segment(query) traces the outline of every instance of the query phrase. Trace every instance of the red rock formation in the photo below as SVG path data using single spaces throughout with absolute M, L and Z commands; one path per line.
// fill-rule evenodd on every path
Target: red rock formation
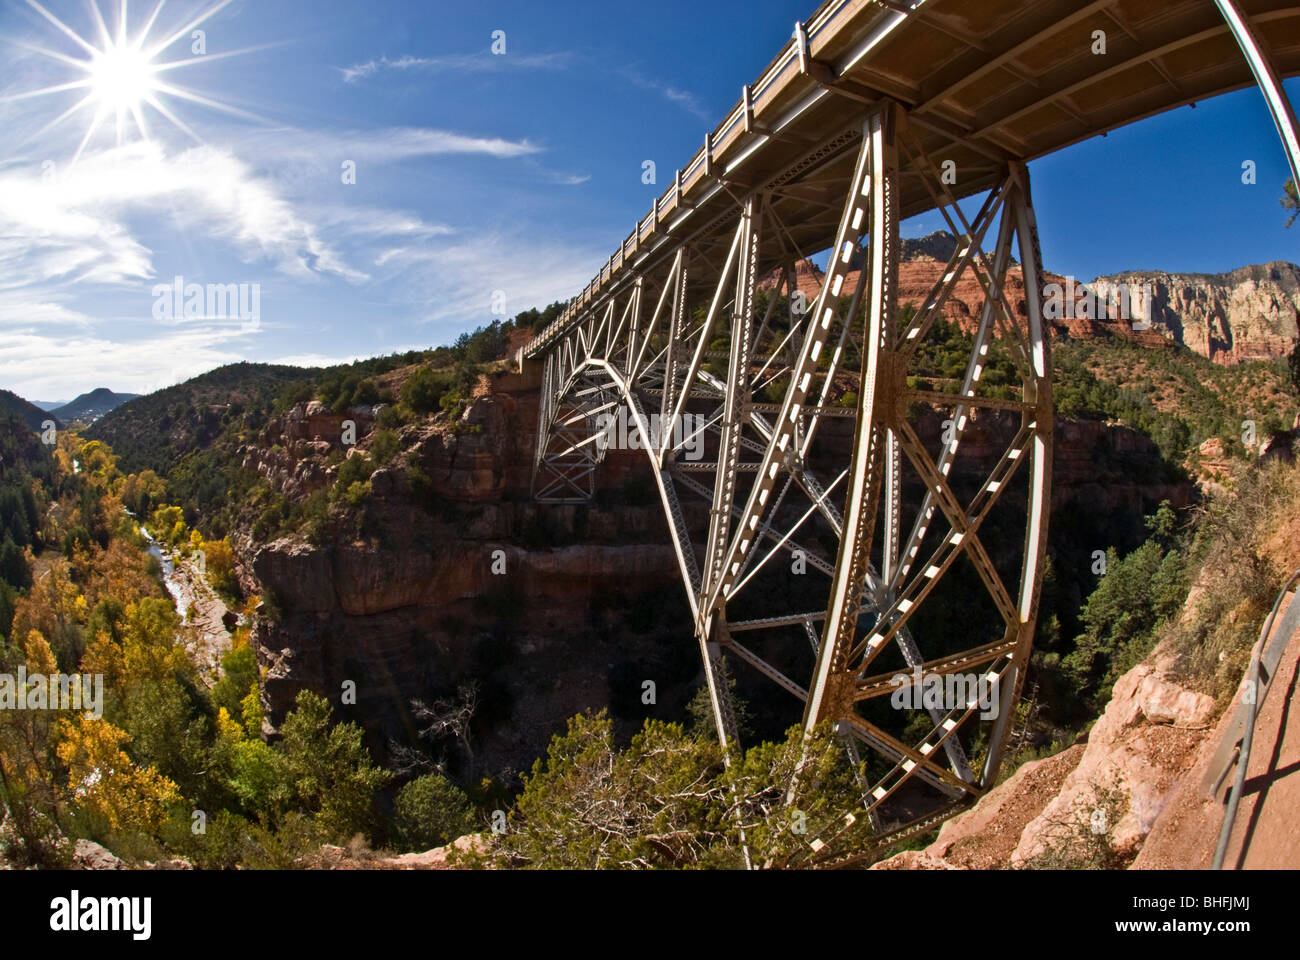
M 1153 298 L 1148 318 L 1132 310 L 1128 317 L 1110 316 L 1103 306 L 1094 317 L 1076 316 L 1072 309 L 1053 321 L 1054 333 L 1080 339 L 1117 335 L 1149 347 L 1166 347 L 1176 342 L 1221 364 L 1253 359 L 1270 359 L 1289 355 L 1300 336 L 1300 267 L 1290 263 L 1274 262 L 1217 275 L 1173 274 L 1156 271 L 1123 273 L 1086 283 L 1045 272 L 1044 284 L 1073 285 L 1079 297 L 1090 290 L 1102 304 L 1124 284 L 1126 290 L 1149 289 Z M 942 276 L 955 240 L 949 234 L 934 234 L 920 240 L 904 240 L 898 276 L 898 303 L 922 305 Z M 977 324 L 985 290 L 969 269 L 960 276 L 943 310 L 944 317 L 968 332 Z M 796 263 L 797 287 L 812 301 L 820 292 L 823 274 L 811 260 L 801 260 Z M 1008 270 L 1006 297 L 1019 315 L 1025 314 L 1025 291 L 1021 267 L 1013 265 Z M 841 295 L 852 295 L 862 278 L 858 267 L 847 272 Z M 774 289 L 780 273 L 775 271 L 760 282 L 760 289 Z M 1147 319 L 1151 328 L 1133 329 Z

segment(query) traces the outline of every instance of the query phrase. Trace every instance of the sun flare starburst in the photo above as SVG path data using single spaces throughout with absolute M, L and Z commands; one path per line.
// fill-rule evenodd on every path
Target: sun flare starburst
M 88 57 L 82 59 L 52 50 L 10 41 L 55 60 L 79 72 L 76 79 L 24 93 L 0 97 L 0 103 L 75 91 L 82 92 L 82 98 L 27 139 L 28 143 L 78 114 L 89 116 L 86 131 L 72 161 L 74 166 L 105 121 L 113 119 L 116 143 L 120 146 L 133 124 L 141 139 L 150 140 L 146 108 L 152 109 L 193 140 L 203 141 L 177 114 L 168 100 L 183 100 L 253 120 L 261 118 L 163 79 L 163 74 L 179 68 L 250 52 L 254 47 L 215 54 L 199 52 L 181 59 L 159 62 L 159 57 L 181 39 L 189 40 L 200 25 L 233 1 L 220 0 L 158 40 L 150 37 L 167 0 L 158 0 L 143 25 L 132 31 L 129 25 L 128 0 L 118 0 L 114 30 L 109 29 L 97 0 L 87 0 L 99 37 L 86 39 L 36 0 L 25 0 L 28 5 Z
M 127 46 L 121 47 L 114 44 L 94 57 L 89 67 L 91 88 L 101 106 L 115 112 L 123 112 L 136 109 L 154 92 L 155 69 L 147 53 L 136 48 Z

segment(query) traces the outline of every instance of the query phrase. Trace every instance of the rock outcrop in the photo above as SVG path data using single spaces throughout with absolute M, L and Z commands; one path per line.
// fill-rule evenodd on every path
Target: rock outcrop
M 919 853 L 901 854 L 875 865 L 872 869 L 1017 868 L 1031 864 L 1096 825 L 1118 862 L 1132 861 L 1209 736 L 1217 705 L 1212 697 L 1185 689 L 1163 675 L 1170 663 L 1157 656 L 1133 668 L 1117 681 L 1105 711 L 1080 742 L 1044 760 L 1025 763 L 968 811 L 944 823 L 936 841 Z
M 443 417 L 400 430 L 401 455 L 371 475 L 369 495 L 358 509 L 334 520 L 317 543 L 300 534 L 261 544 L 237 541 L 252 557 L 242 568 L 245 589 L 267 598 L 252 639 L 264 672 L 263 699 L 271 725 L 278 724 L 302 688 L 327 694 L 343 716 L 364 726 L 375 756 L 385 759 L 391 742 L 418 742 L 411 701 L 455 696 L 461 683 L 479 682 L 473 761 L 477 773 L 524 767 L 541 752 L 569 715 L 618 702 L 611 686 L 629 662 L 653 662 L 675 648 L 683 623 L 646 623 L 639 632 L 612 628 L 623 610 L 634 605 L 661 607 L 683 596 L 666 526 L 656 499 L 633 504 L 612 495 L 605 505 L 539 505 L 529 496 L 538 393 L 512 390 L 514 377 L 505 376 L 469 404 L 456 424 Z M 322 459 L 311 452 L 300 462 L 283 449 L 277 454 L 249 452 L 287 490 Z M 666 717 L 691 695 L 696 669 L 661 677 L 660 698 Z M 616 490 L 644 455 L 611 452 L 602 470 L 601 485 Z M 455 743 L 434 744 L 453 765 L 469 761 Z M 339 693 L 349 680 L 356 686 L 356 703 L 344 703 Z
M 1161 334 L 1216 362 L 1229 364 L 1254 359 L 1271 359 L 1289 355 L 1300 335 L 1300 267 L 1288 262 L 1271 262 L 1214 275 L 1153 272 L 1130 272 L 1096 279 L 1092 285 L 1100 294 L 1122 284 L 1148 285 L 1152 292 L 1151 323 Z
M 1223 274 L 1183 274 L 1160 271 L 1131 271 L 1097 278 L 1087 284 L 1046 272 L 1043 284 L 1058 284 L 1071 302 L 1093 295 L 1097 305 L 1083 311 L 1068 306 L 1052 321 L 1055 333 L 1081 339 L 1111 335 L 1153 347 L 1177 343 L 1218 363 L 1232 364 L 1248 360 L 1272 359 L 1289 355 L 1300 336 L 1300 266 L 1279 261 L 1245 267 Z M 939 280 L 957 241 L 944 231 L 921 238 L 902 241 L 898 281 L 898 303 L 921 305 Z M 968 270 L 958 280 L 943 310 L 945 318 L 968 330 L 975 326 L 984 297 L 983 288 Z M 795 267 L 798 288 L 811 300 L 819 293 L 823 274 L 811 260 L 800 260 Z M 1007 274 L 1007 298 L 1014 310 L 1024 315 L 1025 292 L 1021 268 L 1012 265 Z M 862 277 L 856 263 L 847 275 L 841 294 L 852 295 Z M 1116 306 L 1132 292 L 1131 305 L 1122 316 Z M 1137 291 L 1149 291 L 1149 304 L 1139 306 Z M 759 286 L 774 287 L 779 276 L 774 272 Z
M 1025 828 L 1009 860 L 1012 867 L 1021 865 L 1042 854 L 1055 839 L 1060 824 L 1072 823 L 1083 809 L 1095 816 L 1106 790 L 1115 791 L 1120 799 L 1117 823 L 1099 822 L 1114 852 L 1124 860 L 1131 860 L 1161 813 L 1184 772 L 1189 768 L 1207 734 L 1215 710 L 1214 698 L 1181 688 L 1144 662 L 1131 670 L 1116 682 L 1111 700 L 1088 734 L 1087 747 L 1056 795 Z

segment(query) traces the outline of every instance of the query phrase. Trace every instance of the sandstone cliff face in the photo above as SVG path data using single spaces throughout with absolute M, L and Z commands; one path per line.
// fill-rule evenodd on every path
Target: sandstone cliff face
M 1097 278 L 1090 283 L 1075 283 L 1079 298 L 1091 290 L 1098 302 L 1119 301 L 1120 291 L 1150 290 L 1150 308 L 1140 316 L 1135 308 L 1128 317 L 1113 316 L 1104 306 L 1088 315 L 1071 310 L 1052 321 L 1055 333 L 1081 339 L 1115 335 L 1153 347 L 1176 343 L 1219 363 L 1232 364 L 1248 360 L 1266 360 L 1289 355 L 1300 335 L 1300 266 L 1277 261 L 1216 275 L 1134 271 Z M 898 278 L 898 303 L 921 305 L 941 276 L 957 242 L 951 234 L 941 232 L 922 238 L 902 241 Z M 967 270 L 956 284 L 942 311 L 945 318 L 968 331 L 977 323 L 984 296 L 982 286 Z M 811 299 L 819 293 L 823 274 L 813 262 L 804 259 L 795 264 L 798 289 Z M 1017 313 L 1025 314 L 1025 290 L 1021 268 L 1014 265 L 1008 270 L 1006 298 Z M 861 280 L 860 268 L 849 271 L 841 293 L 851 296 Z M 1067 287 L 1067 278 L 1045 271 L 1044 283 Z M 1133 321 L 1150 321 L 1151 328 L 1134 330 Z M 764 279 L 762 286 L 775 287 L 776 274 Z
M 1120 284 L 1150 284 L 1153 296 L 1151 322 L 1165 336 L 1218 363 L 1233 363 L 1254 359 L 1269 359 L 1289 355 L 1299 334 L 1297 323 L 1300 313 L 1300 267 L 1287 262 L 1270 262 L 1216 275 L 1134 272 L 1099 278 L 1091 284 L 1100 294 Z
M 1153 662 L 1140 664 L 1118 680 L 1105 711 L 1082 741 L 1051 757 L 1024 764 L 969 810 L 945 822 L 935 842 L 925 849 L 897 855 L 874 865 L 872 869 L 992 869 L 1023 868 L 1096 825 L 1120 862 L 1131 862 L 1165 809 L 1208 738 L 1216 704 L 1212 697 L 1182 688 L 1165 677 L 1170 662 L 1153 657 Z M 1112 808 L 1107 795 L 1122 798 Z M 1119 821 L 1106 822 L 1113 810 Z
M 461 682 L 478 681 L 480 705 L 473 732 L 474 775 L 527 766 L 570 715 L 616 701 L 610 686 L 629 659 L 653 666 L 673 640 L 659 626 L 619 634 L 610 627 L 623 607 L 681 590 L 664 520 L 655 506 L 549 506 L 534 504 L 529 497 L 537 391 L 513 392 L 506 376 L 494 390 L 472 401 L 457 432 L 444 419 L 401 430 L 402 453 L 391 465 L 373 472 L 361 536 L 344 525 L 318 545 L 296 535 L 262 545 L 238 539 L 252 563 L 245 565 L 246 587 L 269 598 L 253 636 L 264 674 L 263 701 L 271 724 L 278 724 L 301 688 L 322 692 L 344 716 L 363 725 L 377 758 L 386 759 L 390 741 L 418 742 L 410 701 L 454 696 Z M 289 490 L 313 471 L 284 451 L 253 458 Z M 695 671 L 675 670 L 660 677 L 664 710 L 680 710 Z M 434 747 L 457 773 L 470 774 L 463 751 L 450 741 Z M 611 455 L 607 480 L 615 484 L 633 465 Z M 356 705 L 341 702 L 340 693 L 348 680 L 356 686 Z M 416 467 L 428 485 L 418 497 L 409 485 Z M 592 610 L 597 598 L 611 598 L 612 611 Z

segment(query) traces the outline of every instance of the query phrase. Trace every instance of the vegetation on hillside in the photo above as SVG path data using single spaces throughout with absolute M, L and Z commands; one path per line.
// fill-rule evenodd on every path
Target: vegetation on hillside
M 1297 413 L 1297 390 L 1293 388 L 1286 361 L 1251 361 L 1231 366 L 1218 365 L 1185 348 L 1153 349 L 1118 339 L 1067 341 L 1055 344 L 1053 356 L 1058 414 L 1075 418 L 1113 419 L 1150 435 L 1168 461 L 1194 468 L 1197 462 L 1196 449 L 1204 441 L 1219 437 L 1228 453 L 1247 460 L 1258 448 L 1248 449 L 1242 437 L 1252 433 L 1257 444 L 1290 429 Z
M 17 418 L 7 416 L 0 420 L 0 638 L 9 634 L 19 593 L 33 585 L 32 565 L 36 555 L 44 550 L 48 531 L 43 521 L 51 499 L 58 496 L 54 461 L 47 446 Z
M 8 390 L 0 389 L 0 418 L 7 419 L 13 418 L 23 423 L 31 430 L 40 431 L 44 422 L 51 421 L 58 425 L 58 419 L 54 416 Z
M 537 331 L 557 317 L 564 304 L 555 303 L 542 310 L 529 310 L 510 320 L 493 322 L 461 335 L 449 346 L 377 357 L 321 369 L 242 363 L 229 365 L 121 406 L 86 430 L 86 437 L 104 441 L 119 456 L 122 472 L 143 478 L 149 502 L 177 505 L 187 526 L 199 525 L 223 538 L 243 524 L 264 540 L 311 525 L 319 534 L 332 502 L 348 498 L 355 507 L 364 497 L 368 472 L 396 453 L 396 429 L 442 413 L 455 423 L 480 375 L 505 357 L 513 335 Z M 345 458 L 342 449 L 333 452 L 328 466 L 340 467 L 334 488 L 293 503 L 254 472 L 243 468 L 240 447 L 257 444 L 266 425 L 298 404 L 317 401 L 328 411 L 341 414 L 359 407 L 380 408 L 367 459 Z M 126 505 L 140 516 L 148 513 L 128 490 Z
M 126 483 L 109 448 L 63 433 L 52 469 L 32 484 L 48 492 L 55 509 L 46 514 L 42 536 L 50 543 L 66 542 L 66 556 L 52 557 L 43 576 L 18 595 L 0 643 L 0 672 L 12 676 L 25 666 L 29 676 L 75 673 L 102 678 L 102 699 L 93 710 L 0 710 L 0 798 L 5 814 L 0 832 L 0 859 L 21 866 L 63 866 L 71 856 L 70 838 L 91 838 L 132 859 L 183 855 L 199 866 L 285 866 L 322 842 L 343 842 L 359 833 L 380 839 L 387 828 L 375 805 L 376 793 L 392 776 L 372 764 L 355 725 L 334 723 L 328 702 L 304 690 L 272 746 L 263 740 L 257 669 L 246 629 L 237 631 L 219 677 L 204 677 L 186 651 L 187 632 L 159 584 L 157 567 L 119 497 Z M 43 470 L 40 459 L 30 455 L 28 477 Z M 165 507 L 155 521 L 175 525 Z

